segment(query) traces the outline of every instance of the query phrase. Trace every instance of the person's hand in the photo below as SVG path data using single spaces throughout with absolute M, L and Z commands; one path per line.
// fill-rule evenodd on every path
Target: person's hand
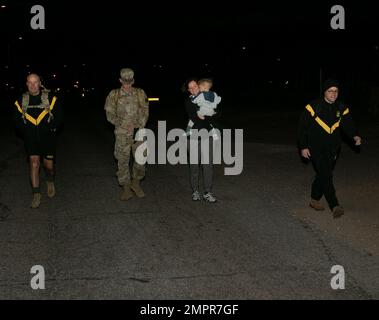
M 307 147 L 306 149 L 302 149 L 301 152 L 301 156 L 307 159 L 310 159 L 311 156 L 310 151 Z
M 357 136 L 356 136 L 353 138 L 355 142 L 355 146 L 360 146 L 362 142 L 362 141 L 361 137 Z

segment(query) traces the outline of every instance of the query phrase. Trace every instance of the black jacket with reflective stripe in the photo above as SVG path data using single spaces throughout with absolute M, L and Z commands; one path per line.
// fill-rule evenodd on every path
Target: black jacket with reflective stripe
M 13 109 L 13 115 L 14 123 L 16 127 L 20 132 L 25 139 L 29 141 L 38 141 L 46 135 L 52 134 L 52 130 L 56 130 L 62 125 L 63 119 L 63 112 L 59 97 L 57 98 L 52 112 L 53 117 L 49 124 L 48 119 L 48 114 L 42 119 L 38 125 L 36 125 L 25 119 L 25 123 L 23 120 L 22 115 L 14 103 L 12 107 Z M 43 111 L 42 109 L 29 108 L 27 112 L 33 119 L 37 119 Z M 30 105 L 37 105 L 41 104 L 41 94 L 35 96 L 30 96 Z M 49 95 L 49 103 L 51 104 L 53 99 L 55 95 L 50 92 Z M 22 105 L 22 96 L 16 100 L 21 107 Z
M 349 109 L 344 103 L 338 101 L 332 104 L 330 104 L 323 99 L 319 99 L 311 102 L 303 112 L 300 119 L 298 134 L 298 145 L 300 149 L 308 148 L 314 151 L 331 151 L 338 150 L 341 145 L 341 130 L 351 139 L 358 134 Z M 313 109 L 314 115 L 309 111 Z M 328 133 L 327 129 L 331 129 Z

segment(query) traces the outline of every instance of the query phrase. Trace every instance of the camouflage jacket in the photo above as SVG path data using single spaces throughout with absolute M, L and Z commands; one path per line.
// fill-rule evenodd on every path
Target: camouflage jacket
M 111 123 L 118 129 L 144 128 L 147 122 L 149 114 L 149 101 L 143 89 L 133 87 L 129 93 L 120 88 L 119 89 L 115 89 L 110 92 L 106 99 L 105 108 L 107 120 Z

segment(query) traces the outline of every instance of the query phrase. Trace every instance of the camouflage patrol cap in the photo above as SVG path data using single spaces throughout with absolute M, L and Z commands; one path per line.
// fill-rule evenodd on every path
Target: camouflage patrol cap
M 134 71 L 132 69 L 128 68 L 123 68 L 122 70 L 121 68 L 120 74 L 121 80 L 124 82 L 132 82 L 134 79 Z

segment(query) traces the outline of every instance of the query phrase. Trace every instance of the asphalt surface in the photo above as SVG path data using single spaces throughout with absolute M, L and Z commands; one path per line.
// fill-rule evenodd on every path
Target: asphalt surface
M 308 208 L 309 187 L 313 176 L 312 168 L 300 162 L 295 146 L 286 139 L 276 139 L 285 136 L 280 128 L 263 126 L 264 120 L 255 122 L 276 135 L 269 141 L 260 141 L 248 132 L 249 139 L 244 145 L 244 170 L 240 176 L 224 176 L 222 164 L 215 168 L 214 191 L 219 200 L 216 204 L 192 203 L 188 169 L 185 165 L 149 165 L 143 185 L 146 195 L 144 199 L 134 198 L 126 203 L 119 201 L 120 190 L 115 176 L 116 166 L 113 156 L 113 133 L 105 121 L 102 111 L 77 106 L 77 117 L 66 117 L 66 125 L 59 139 L 56 186 L 58 195 L 52 200 L 46 197 L 44 179 L 42 185 L 44 193 L 40 210 L 30 210 L 31 192 L 22 141 L 16 137 L 8 118 L 2 116 L 0 134 L 1 151 L 0 158 L 0 299 L 375 299 L 379 298 L 379 233 L 377 183 L 379 177 L 378 156 L 379 137 L 373 132 L 367 136 L 365 149 L 359 155 L 345 145 L 336 171 L 336 186 L 347 215 L 335 221 L 330 212 L 317 213 Z M 43 265 L 46 275 L 46 290 L 31 290 L 32 265 Z M 332 290 L 330 283 L 332 278 L 331 269 L 335 265 L 344 266 L 346 279 L 345 290 Z M 278 115 L 271 115 L 272 119 L 278 119 Z

